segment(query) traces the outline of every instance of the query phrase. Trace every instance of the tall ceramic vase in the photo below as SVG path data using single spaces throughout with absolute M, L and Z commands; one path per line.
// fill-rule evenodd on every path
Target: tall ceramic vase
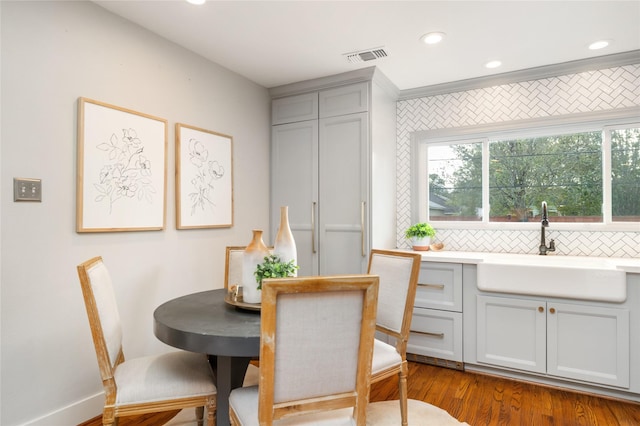
M 258 283 L 254 273 L 258 265 L 264 261 L 264 257 L 269 255 L 269 251 L 262 239 L 263 230 L 253 230 L 253 239 L 244 251 L 242 273 L 243 301 L 246 303 L 261 303 L 261 290 L 258 289 Z
M 288 214 L 288 206 L 282 206 L 280 209 L 280 221 L 279 228 L 274 245 L 274 254 L 280 258 L 282 262 L 290 262 L 292 259 L 297 266 L 297 250 L 295 241 L 289 225 Z M 297 276 L 297 270 L 294 275 Z

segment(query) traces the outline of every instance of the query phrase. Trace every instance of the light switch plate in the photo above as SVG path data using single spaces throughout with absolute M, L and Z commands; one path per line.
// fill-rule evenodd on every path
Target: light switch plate
M 14 201 L 34 201 L 41 202 L 42 192 L 41 179 L 21 178 L 14 178 Z

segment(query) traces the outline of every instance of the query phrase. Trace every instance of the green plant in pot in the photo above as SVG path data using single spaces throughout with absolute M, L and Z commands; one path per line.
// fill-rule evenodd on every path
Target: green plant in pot
M 412 244 L 414 250 L 424 251 L 429 250 L 429 246 L 432 238 L 435 236 L 436 232 L 434 228 L 429 224 L 425 222 L 417 223 L 413 225 L 406 229 L 405 233 L 405 237 L 411 240 Z
M 280 257 L 272 254 L 272 255 L 265 256 L 263 262 L 257 265 L 256 271 L 254 273 L 258 284 L 257 288 L 262 290 L 262 279 L 273 278 L 291 277 L 295 276 L 296 272 L 299 267 L 295 264 L 295 260 L 293 260 L 286 262 L 281 261 Z

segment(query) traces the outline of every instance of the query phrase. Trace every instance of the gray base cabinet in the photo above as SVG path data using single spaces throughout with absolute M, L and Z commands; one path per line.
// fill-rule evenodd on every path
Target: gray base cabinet
M 454 263 L 422 262 L 414 307 L 410 336 L 407 347 L 407 358 L 438 365 L 443 365 L 462 369 L 463 354 L 462 345 L 463 340 L 462 317 L 462 300 L 463 272 L 462 265 Z
M 502 295 L 498 297 L 479 294 L 477 298 L 477 362 L 580 381 L 629 389 L 630 347 L 630 309 L 598 306 L 591 304 L 569 303 L 557 300 L 524 299 Z
M 463 356 L 465 369 L 508 377 L 640 402 L 640 274 L 627 273 L 627 299 L 619 303 L 572 300 L 549 297 L 527 296 L 504 293 L 480 291 L 477 287 L 476 265 L 464 264 L 463 269 L 465 279 L 463 291 L 464 327 Z

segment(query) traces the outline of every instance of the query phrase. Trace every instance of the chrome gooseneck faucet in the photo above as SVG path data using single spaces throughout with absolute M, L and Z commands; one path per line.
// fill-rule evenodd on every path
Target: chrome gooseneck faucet
M 546 245 L 545 238 L 545 228 L 549 226 L 548 214 L 546 201 L 542 201 L 542 206 L 541 232 L 541 239 L 539 249 L 539 255 L 545 255 L 549 252 L 555 251 L 555 244 L 554 239 L 550 239 L 549 246 Z

